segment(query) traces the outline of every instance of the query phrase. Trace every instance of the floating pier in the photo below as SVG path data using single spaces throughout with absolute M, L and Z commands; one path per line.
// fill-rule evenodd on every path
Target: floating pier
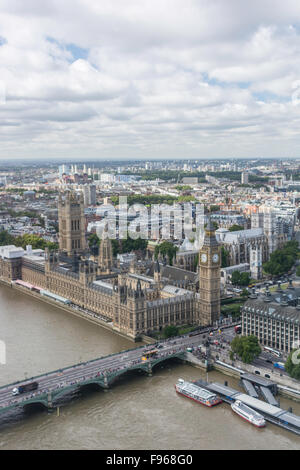
M 263 415 L 266 420 L 267 421 L 280 427 L 293 432 L 298 435 L 300 435 L 300 417 L 292 413 L 253 397 L 240 392 L 239 391 L 222 384 L 216 382 L 212 383 L 206 382 L 202 380 L 199 380 L 194 383 L 208 390 L 216 393 L 221 397 L 224 402 L 231 404 L 237 400 L 241 401 L 256 411 Z

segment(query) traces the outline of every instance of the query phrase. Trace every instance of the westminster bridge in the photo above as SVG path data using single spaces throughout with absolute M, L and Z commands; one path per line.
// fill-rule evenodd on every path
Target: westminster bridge
M 81 388 L 93 385 L 97 385 L 102 389 L 106 390 L 121 376 L 131 371 L 141 371 L 151 376 L 154 368 L 159 364 L 171 359 L 176 358 L 182 360 L 187 360 L 187 348 L 198 348 L 203 341 L 207 336 L 209 330 L 201 330 L 192 336 L 186 335 L 162 341 L 154 344 L 148 345 L 102 357 L 70 366 L 21 381 L 16 382 L 0 387 L 0 413 L 19 407 L 27 408 L 36 405 L 41 405 L 47 409 L 50 410 L 58 406 L 60 400 L 64 396 Z M 26 392 L 14 396 L 11 391 L 16 387 L 27 384 L 32 382 L 38 382 L 38 390 Z M 152 356 L 145 360 L 145 356 L 150 350 L 155 348 L 157 352 Z

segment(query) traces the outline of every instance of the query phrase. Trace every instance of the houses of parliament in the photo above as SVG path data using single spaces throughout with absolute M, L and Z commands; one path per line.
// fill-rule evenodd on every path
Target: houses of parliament
M 28 246 L 26 251 L 12 245 L 0 248 L 0 278 L 8 282 L 20 280 L 68 299 L 71 303 L 105 317 L 113 324 L 113 329 L 136 341 L 141 335 L 161 330 L 168 325 L 212 325 L 220 317 L 220 247 L 216 239 L 213 225 L 209 222 L 206 228 L 204 242 L 199 254 L 199 264 L 197 273 L 181 269 L 167 264 L 165 259 L 133 261 L 121 264 L 114 258 L 111 241 L 103 236 L 98 251 L 88 249 L 86 241 L 83 196 L 69 191 L 59 195 L 58 203 L 59 225 L 59 251 L 33 250 Z

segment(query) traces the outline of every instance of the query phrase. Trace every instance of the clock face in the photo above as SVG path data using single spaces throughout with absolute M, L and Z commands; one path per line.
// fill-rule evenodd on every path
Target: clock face
M 213 256 L 213 258 L 212 258 L 214 263 L 217 263 L 219 260 L 219 256 L 216 252 Z
M 207 257 L 206 253 L 202 253 L 201 256 L 201 261 L 204 263 L 206 263 L 207 259 Z

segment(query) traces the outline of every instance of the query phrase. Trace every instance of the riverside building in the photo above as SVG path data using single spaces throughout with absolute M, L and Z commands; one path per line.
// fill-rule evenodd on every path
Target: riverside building
M 59 251 L 51 251 L 31 250 L 29 246 L 26 251 L 15 246 L 1 247 L 0 254 L 0 279 L 10 282 L 19 281 L 33 285 L 37 291 L 44 290 L 67 299 L 73 304 L 105 317 L 113 323 L 113 328 L 134 340 L 145 334 L 162 330 L 165 326 L 193 324 L 206 326 L 214 324 L 220 318 L 220 246 L 216 238 L 213 225 L 209 222 L 206 228 L 203 245 L 199 252 L 199 274 L 151 261 L 152 266 L 143 272 L 132 263 L 129 268 L 124 270 L 113 256 L 111 241 L 104 236 L 101 242 L 98 255 L 89 251 L 85 238 L 84 219 L 84 203 L 82 195 L 78 196 L 70 192 L 59 196 L 58 206 L 59 214 Z M 182 281 L 180 288 L 178 284 L 178 275 Z
M 283 352 L 288 353 L 294 348 L 298 348 L 298 344 L 300 337 L 300 289 L 293 287 L 291 281 L 288 289 L 282 290 L 279 284 L 276 292 L 272 293 L 267 290 L 266 294 L 257 295 L 252 294 L 241 309 L 242 313 L 242 334 L 247 336 L 250 335 L 255 335 L 261 344 Z

